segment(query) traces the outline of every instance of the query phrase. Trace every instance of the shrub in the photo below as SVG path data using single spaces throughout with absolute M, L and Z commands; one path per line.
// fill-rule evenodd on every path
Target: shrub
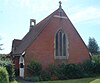
M 16 77 L 19 76 L 19 69 L 15 68 L 15 75 Z
M 63 80 L 64 79 L 68 79 L 67 75 L 66 77 L 66 71 L 67 73 L 66 68 L 66 64 L 60 64 L 62 65 L 58 65 L 56 68 L 56 70 L 55 74 L 59 79 Z
M 36 82 L 37 81 L 46 81 L 50 80 L 50 73 L 47 71 L 42 71 L 40 75 L 37 76 L 35 75 L 36 76 L 32 75 L 30 76 L 25 78 L 25 80 L 30 81 Z
M 5 66 L 7 67 L 6 68 L 8 72 L 9 76 L 9 80 L 11 81 L 15 79 L 15 75 L 14 66 L 13 64 L 9 64 Z
M 44 81 L 46 81 L 50 80 L 50 78 L 51 76 L 49 71 L 47 70 L 43 71 L 42 71 L 40 76 L 41 78 L 40 79 Z
M 11 62 L 11 61 L 4 60 L 0 60 L 0 66 L 5 66 L 12 63 Z
M 37 82 L 35 81 L 40 81 L 40 77 L 38 76 L 29 76 L 31 77 L 26 77 L 25 80 L 30 81 Z
M 48 70 L 44 71 L 42 71 L 42 69 L 41 64 L 35 61 L 31 61 L 27 67 L 28 67 L 29 72 L 33 73 L 32 74 L 32 77 L 31 78 L 27 78 L 27 79 L 35 81 L 40 81 L 38 80 L 42 81 L 40 80 L 46 80 L 44 81 L 52 79 L 53 80 L 57 79 L 61 80 L 66 79 L 73 79 L 77 78 L 88 77 L 96 75 L 100 75 L 100 63 L 91 61 L 92 60 L 88 60 L 88 61 L 83 62 L 85 63 L 79 64 L 65 64 L 63 63 L 59 65 L 52 64 L 50 65 L 49 66 Z
M 14 80 L 15 76 L 14 65 L 13 65 L 11 60 L 2 55 L 1 57 L 0 55 L 0 66 L 5 67 L 6 67 L 7 71 L 9 75 L 9 80 L 11 80 L 9 81 Z
M 42 68 L 41 64 L 39 62 L 35 61 L 32 60 L 32 62 L 31 60 L 27 67 L 28 71 L 33 75 L 35 76 L 39 76 L 41 74 Z
M 68 79 L 76 78 L 80 78 L 83 77 L 84 73 L 83 75 L 83 70 L 81 66 L 78 64 L 66 64 L 65 67 L 64 71 L 65 75 Z
M 0 68 L 0 83 L 9 83 L 9 78 L 8 73 L 6 69 L 7 68 L 1 67 Z
M 87 61 L 82 64 L 83 70 L 84 73 L 86 77 L 93 76 L 96 65 L 95 63 L 89 60 Z
M 58 66 L 57 66 L 54 64 L 50 64 L 49 66 L 49 70 L 52 76 L 54 73 L 56 76 L 57 72 Z
M 53 74 L 59 78 L 57 79 L 62 79 L 60 80 L 66 79 L 79 78 L 83 77 L 84 75 L 82 67 L 78 64 L 63 64 L 59 65 L 51 65 L 49 66 L 51 74 L 52 76 Z
M 92 61 L 97 62 L 95 63 L 100 63 L 100 55 L 93 55 L 92 57 Z
M 99 75 L 100 75 L 100 63 L 95 63 L 94 71 L 93 69 L 94 74 Z

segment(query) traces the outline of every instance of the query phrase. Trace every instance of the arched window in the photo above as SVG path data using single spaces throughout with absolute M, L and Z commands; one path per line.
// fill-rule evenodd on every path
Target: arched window
M 55 37 L 55 58 L 58 59 L 67 59 L 68 53 L 68 48 L 67 50 L 68 46 L 68 40 L 65 33 L 61 28 L 56 34 Z

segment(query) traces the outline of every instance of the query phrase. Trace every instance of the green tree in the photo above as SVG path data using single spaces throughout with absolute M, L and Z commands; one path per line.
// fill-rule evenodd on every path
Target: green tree
M 0 50 L 3 50 L 1 47 L 3 44 L 0 44 Z M 0 39 L 1 41 L 1 37 Z
M 15 79 L 15 76 L 14 65 L 10 59 L 6 57 L 8 56 L 5 54 L 0 54 L 0 67 L 5 67 L 7 71 L 9 76 L 9 80 L 11 81 Z M 0 81 L 0 83 L 1 83 L 1 82 Z
M 9 76 L 7 71 L 5 67 L 0 67 L 0 83 L 9 83 Z
M 89 41 L 88 46 L 89 52 L 91 52 L 91 54 L 99 54 L 99 47 L 95 39 L 96 38 L 93 38 L 89 37 Z
M 1 46 L 4 44 L 0 44 L 0 50 L 2 50 Z

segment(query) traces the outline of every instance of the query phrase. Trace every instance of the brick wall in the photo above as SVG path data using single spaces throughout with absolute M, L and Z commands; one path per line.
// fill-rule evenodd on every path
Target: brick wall
M 69 55 L 68 60 L 65 60 L 66 63 L 79 63 L 84 61 L 85 60 L 90 59 L 88 50 L 87 49 L 84 43 L 76 31 L 71 24 L 69 20 L 64 20 L 66 19 L 61 20 L 57 18 L 52 18 L 51 21 L 45 28 L 38 36 L 30 46 L 26 49 L 25 62 L 25 69 L 30 60 L 34 59 L 35 60 L 41 63 L 44 69 L 48 67 L 49 64 L 54 64 L 56 60 L 54 58 L 54 38 L 55 34 L 58 30 L 62 28 L 67 34 L 68 38 L 68 44 L 69 42 L 68 47 L 69 47 L 68 49 Z M 26 68 L 25 71 L 26 72 L 27 72 Z

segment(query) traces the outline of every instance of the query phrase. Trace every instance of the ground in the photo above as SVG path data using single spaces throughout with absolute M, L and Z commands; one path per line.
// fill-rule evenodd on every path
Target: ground
M 100 76 L 96 77 L 94 77 L 86 78 L 76 79 L 64 80 L 50 81 L 46 81 L 36 82 L 32 82 L 26 81 L 22 79 L 18 79 L 18 82 L 16 81 L 10 83 L 100 83 Z
M 38 83 L 92 83 L 92 82 L 92 81 L 96 80 L 96 82 L 93 82 L 93 83 L 100 83 L 100 75 L 99 77 L 86 78 L 78 79 L 66 80 L 53 81 L 49 81 L 39 82 L 35 82 Z M 98 80 L 95 79 L 99 79 L 99 81 L 99 82 L 97 82 Z

